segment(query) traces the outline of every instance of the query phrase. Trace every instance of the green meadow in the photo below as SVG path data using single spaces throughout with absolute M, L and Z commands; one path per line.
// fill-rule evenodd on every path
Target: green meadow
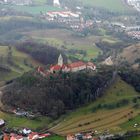
M 84 3 L 83 4 L 92 6 L 97 7 L 103 8 L 109 10 L 109 11 L 118 12 L 126 12 L 130 11 L 130 8 L 126 5 L 125 1 L 121 0 L 80 0 Z
M 41 5 L 37 6 L 39 5 L 33 6 L 29 6 L 15 5 L 1 5 L 0 3 L 0 8 L 10 8 L 15 10 L 18 11 L 31 14 L 36 15 L 40 14 L 41 12 L 44 13 L 48 12 L 49 11 L 58 11 L 62 9 L 59 8 L 47 5 Z

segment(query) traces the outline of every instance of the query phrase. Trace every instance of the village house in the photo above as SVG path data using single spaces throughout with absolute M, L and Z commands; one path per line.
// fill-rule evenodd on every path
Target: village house
M 2 119 L 0 119 L 0 128 L 4 126 L 5 125 L 5 121 Z
M 25 128 L 24 130 L 26 133 L 27 135 L 26 136 L 22 134 L 12 133 L 9 134 L 5 133 L 4 132 L 3 140 L 33 140 L 42 139 L 50 136 L 52 134 L 48 133 L 40 134 L 36 132 L 34 132 L 27 130 L 25 131 Z

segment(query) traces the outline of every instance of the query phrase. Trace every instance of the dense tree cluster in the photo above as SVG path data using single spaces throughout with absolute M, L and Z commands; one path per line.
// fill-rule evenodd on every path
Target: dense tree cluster
M 96 110 L 105 109 L 114 109 L 125 106 L 129 104 L 129 100 L 125 99 L 123 99 L 121 100 L 116 102 L 105 104 L 99 104 L 93 107 L 92 110 L 94 112 L 98 111 Z
M 140 69 L 136 70 L 131 69 L 129 68 L 130 69 L 125 69 L 120 72 L 120 75 L 122 79 L 133 86 L 135 86 L 133 87 L 137 90 L 136 91 L 140 92 Z
M 52 64 L 56 63 L 57 60 L 59 55 L 60 55 L 60 53 L 62 54 L 65 61 L 66 61 L 66 57 L 63 53 L 63 52 L 49 45 L 45 44 L 40 44 L 32 42 L 23 42 L 25 43 L 20 43 L 16 45 L 16 48 L 20 51 L 22 51 L 30 55 L 36 60 L 37 60 L 44 64 Z
M 109 70 L 104 70 L 97 73 L 93 72 L 67 73 L 62 73 L 54 74 L 47 77 L 49 78 L 44 78 L 35 72 L 25 74 L 14 82 L 11 86 L 6 89 L 5 90 L 2 99 L 3 104 L 4 104 L 12 106 L 16 108 L 18 107 L 22 108 L 26 110 L 38 111 L 42 114 L 48 115 L 54 118 L 58 117 L 59 116 L 65 112 L 65 111 L 74 109 L 80 106 L 93 101 L 97 99 L 98 97 L 102 96 L 106 87 L 109 86 L 113 79 L 114 75 L 113 71 L 111 69 Z
M 116 59 L 118 55 L 122 50 L 128 46 L 130 45 L 127 43 L 122 42 L 110 43 L 100 40 L 97 44 L 96 42 L 96 46 L 102 50 L 104 52 L 100 54 L 98 58 L 98 61 L 102 61 L 106 59 L 107 57 L 111 56 L 113 56 L 111 57 Z

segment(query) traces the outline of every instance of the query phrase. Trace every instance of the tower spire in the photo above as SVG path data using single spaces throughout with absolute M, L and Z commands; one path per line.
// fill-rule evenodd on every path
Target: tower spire
M 60 1 L 58 0 L 53 0 L 53 5 L 57 7 L 60 7 Z
M 63 58 L 61 54 L 60 54 L 58 58 L 58 65 L 62 67 L 63 65 Z

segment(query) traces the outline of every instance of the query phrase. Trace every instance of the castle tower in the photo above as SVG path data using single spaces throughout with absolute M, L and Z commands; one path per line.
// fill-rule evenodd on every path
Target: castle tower
M 58 65 L 62 67 L 63 65 L 63 58 L 61 54 L 60 54 L 58 58 Z
M 53 5 L 57 7 L 60 7 L 60 1 L 58 0 L 53 0 Z

